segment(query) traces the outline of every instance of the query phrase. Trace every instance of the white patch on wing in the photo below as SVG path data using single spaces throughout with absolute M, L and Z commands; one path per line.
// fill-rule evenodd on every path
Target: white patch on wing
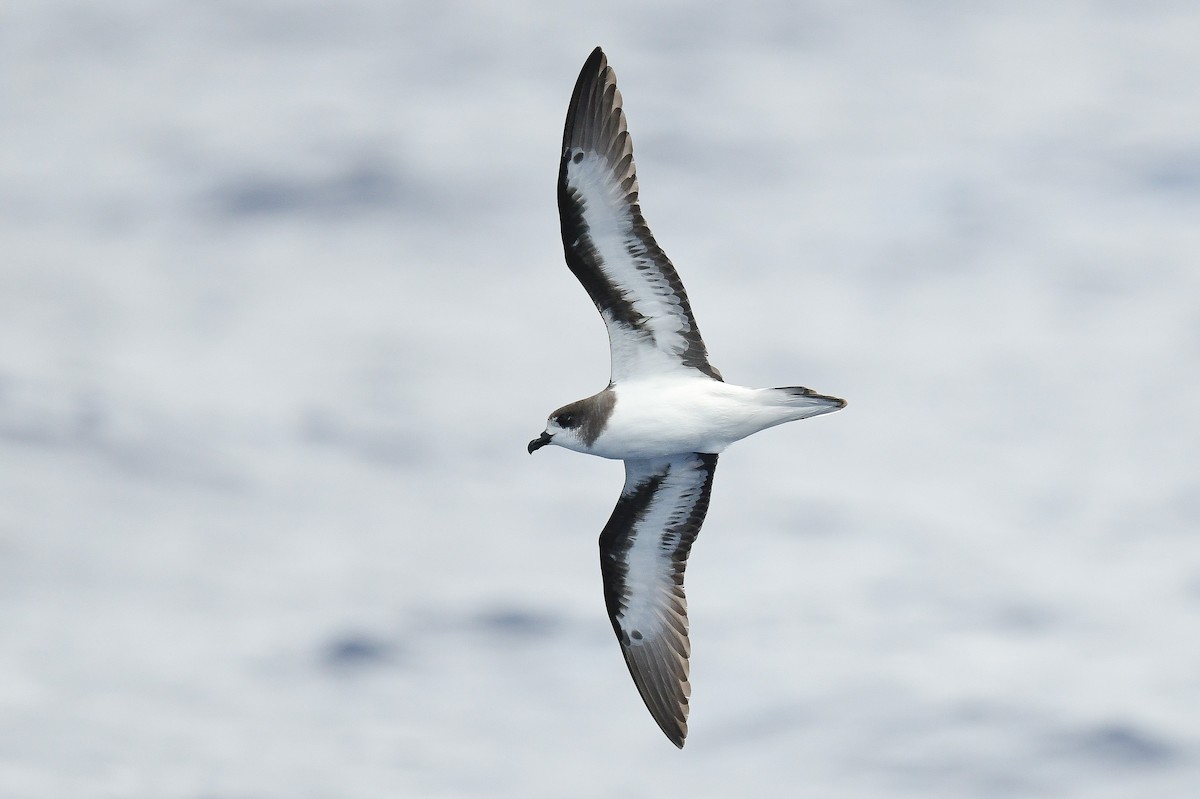
M 677 746 L 682 746 L 687 733 L 688 699 L 690 695 L 688 621 L 683 579 L 687 558 L 705 516 L 717 455 L 685 453 L 668 457 L 626 461 L 626 480 L 622 495 L 600 539 L 606 602 L 627 665 L 645 704 L 660 727 Z
M 625 554 L 625 606 L 618 616 L 618 622 L 633 646 L 664 632 L 664 625 L 668 625 L 673 633 L 683 637 L 684 650 L 681 654 L 686 655 L 686 601 L 682 587 L 675 580 L 675 556 L 690 517 L 702 495 L 708 475 L 696 455 L 687 455 L 669 459 L 659 459 L 643 462 L 629 462 L 630 479 L 645 479 L 666 469 L 666 474 L 645 511 L 633 526 L 630 545 Z
M 603 155 L 578 150 L 582 155 L 580 162 L 568 157 L 566 169 L 567 186 L 576 191 L 581 199 L 584 224 L 599 261 L 599 267 L 607 279 L 618 288 L 637 313 L 645 319 L 649 333 L 628 327 L 608 313 L 602 313 L 609 332 L 614 381 L 636 373 L 685 369 L 679 358 L 687 351 L 688 343 L 681 335 L 691 332 L 691 324 L 679 296 L 649 255 L 644 241 L 635 234 L 632 209 L 627 189 L 614 179 L 614 172 Z
M 626 608 L 618 617 L 622 629 L 628 634 L 639 632 L 644 638 L 659 634 L 667 612 L 676 615 L 671 609 L 673 603 L 684 603 L 682 591 L 674 584 L 672 554 L 678 543 L 678 535 L 665 534 L 689 510 L 692 503 L 688 502 L 680 509 L 680 478 L 673 469 L 654 497 L 644 516 L 638 521 L 632 543 L 626 557 Z M 629 645 L 638 645 L 638 639 L 632 638 Z

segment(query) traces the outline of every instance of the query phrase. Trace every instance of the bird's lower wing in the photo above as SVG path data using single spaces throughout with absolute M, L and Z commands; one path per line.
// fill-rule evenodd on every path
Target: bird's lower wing
M 626 461 L 626 481 L 620 498 L 600 537 L 601 566 L 607 609 L 631 675 L 649 711 L 669 739 L 681 748 L 687 733 L 688 698 L 690 694 L 688 621 L 683 582 L 687 558 L 707 511 L 717 459 L 716 454 L 686 453 L 664 458 Z

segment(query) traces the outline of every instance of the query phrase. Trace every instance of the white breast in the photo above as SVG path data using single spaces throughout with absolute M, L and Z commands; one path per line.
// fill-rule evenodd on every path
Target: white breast
M 685 452 L 719 453 L 735 441 L 783 421 L 779 408 L 764 406 L 758 399 L 756 390 L 727 384 L 703 377 L 689 378 L 669 377 L 623 383 L 614 388 L 617 399 L 607 426 L 591 448 L 591 454 L 618 459 L 659 457 Z

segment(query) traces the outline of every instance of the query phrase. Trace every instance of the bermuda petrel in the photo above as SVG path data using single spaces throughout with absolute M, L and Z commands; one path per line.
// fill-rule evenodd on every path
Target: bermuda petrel
M 606 607 L 629 670 L 647 708 L 668 738 L 682 748 L 687 732 L 690 645 L 683 581 L 688 554 L 705 517 L 718 455 L 732 443 L 766 428 L 842 409 L 846 401 L 801 387 L 754 389 L 728 384 L 711 364 L 679 275 L 653 236 L 641 212 L 631 140 L 614 74 L 600 48 L 593 50 L 577 79 L 567 115 L 558 180 L 558 201 L 566 263 L 589 294 L 607 326 L 611 357 L 611 380 L 603 391 L 553 411 L 542 434 L 527 445 L 530 453 L 549 444 L 625 462 L 626 477 L 621 496 L 598 541 Z

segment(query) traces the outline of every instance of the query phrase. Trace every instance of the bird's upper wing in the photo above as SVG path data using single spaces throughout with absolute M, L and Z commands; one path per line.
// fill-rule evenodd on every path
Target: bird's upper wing
M 607 609 L 631 675 L 649 711 L 669 739 L 681 748 L 687 733 L 688 698 L 690 694 L 688 621 L 683 583 L 687 558 L 707 512 L 717 454 L 686 453 L 664 458 L 625 461 L 626 479 L 622 494 L 600 537 L 601 566 Z
M 586 289 L 604 319 L 610 337 L 612 381 L 673 370 L 693 370 L 720 381 L 720 373 L 709 364 L 707 353 L 679 276 L 649 230 L 638 203 L 638 186 L 631 142 L 614 73 L 600 48 L 595 49 L 585 64 L 576 83 L 566 121 L 558 185 L 558 200 L 566 263 Z

